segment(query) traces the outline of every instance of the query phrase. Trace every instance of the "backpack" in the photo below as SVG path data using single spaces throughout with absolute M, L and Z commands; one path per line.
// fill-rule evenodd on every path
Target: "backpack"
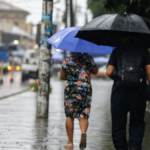
M 131 47 L 127 49 L 127 47 L 124 47 L 124 49 L 119 51 L 119 56 L 120 56 L 118 60 L 117 67 L 117 79 L 118 85 L 122 86 L 123 87 L 137 87 L 141 86 L 142 83 L 146 82 L 146 72 L 144 67 L 143 66 L 143 54 L 140 48 Z

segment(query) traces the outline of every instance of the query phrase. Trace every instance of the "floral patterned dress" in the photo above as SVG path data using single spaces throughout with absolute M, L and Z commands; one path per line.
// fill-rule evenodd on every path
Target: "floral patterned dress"
M 64 60 L 62 65 L 62 69 L 66 72 L 67 76 L 67 81 L 65 86 L 64 95 L 64 100 L 65 98 L 64 105 L 66 117 L 71 117 L 81 119 L 88 119 L 90 114 L 92 98 L 92 88 L 90 80 L 87 74 L 86 73 L 74 59 L 75 58 L 70 57 L 65 60 Z M 92 57 L 93 56 L 91 56 L 87 54 L 82 54 L 80 55 L 76 55 L 74 56 L 84 67 L 90 75 L 92 70 L 96 65 Z

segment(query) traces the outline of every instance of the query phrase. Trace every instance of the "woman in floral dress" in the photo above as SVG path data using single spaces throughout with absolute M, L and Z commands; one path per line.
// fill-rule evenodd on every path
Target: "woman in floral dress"
M 65 87 L 64 96 L 64 105 L 66 117 L 66 129 L 68 137 L 68 143 L 65 144 L 65 147 L 73 147 L 73 136 L 74 122 L 74 118 L 75 118 L 79 119 L 79 123 L 81 130 L 81 139 L 79 147 L 81 148 L 85 148 L 86 146 L 86 133 L 88 126 L 88 120 L 90 115 L 92 98 L 92 88 L 89 74 L 90 75 L 92 73 L 97 75 L 98 69 L 91 55 L 79 53 L 72 53 L 72 57 L 67 58 L 63 61 L 62 68 L 60 74 L 60 78 L 64 80 L 67 80 Z M 80 65 L 78 63 L 79 61 Z

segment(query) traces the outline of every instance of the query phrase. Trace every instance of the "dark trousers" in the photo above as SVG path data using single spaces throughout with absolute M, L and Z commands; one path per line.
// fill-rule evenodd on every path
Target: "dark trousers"
M 116 90 L 112 92 L 111 100 L 111 104 L 112 124 L 112 136 L 115 148 L 117 149 L 115 150 L 128 150 L 128 148 L 131 150 L 142 150 L 142 141 L 143 139 L 145 126 L 144 119 L 146 104 L 146 97 L 141 90 L 133 88 L 128 89 L 118 88 Z M 128 111 L 130 114 L 129 134 L 129 140 L 127 143 L 126 135 L 126 131 L 127 115 Z

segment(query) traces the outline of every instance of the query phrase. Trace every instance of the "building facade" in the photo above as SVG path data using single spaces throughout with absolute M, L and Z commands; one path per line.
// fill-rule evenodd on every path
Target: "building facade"
M 21 46 L 25 49 L 30 48 L 34 45 L 35 37 L 32 33 L 32 24 L 30 25 L 29 23 L 27 26 L 26 22 L 26 18 L 29 14 L 30 13 L 26 11 L 16 7 L 10 4 L 3 1 L 1 1 L 0 4 L 0 43 L 8 44 L 12 44 L 16 39 L 18 41 L 20 46 Z

